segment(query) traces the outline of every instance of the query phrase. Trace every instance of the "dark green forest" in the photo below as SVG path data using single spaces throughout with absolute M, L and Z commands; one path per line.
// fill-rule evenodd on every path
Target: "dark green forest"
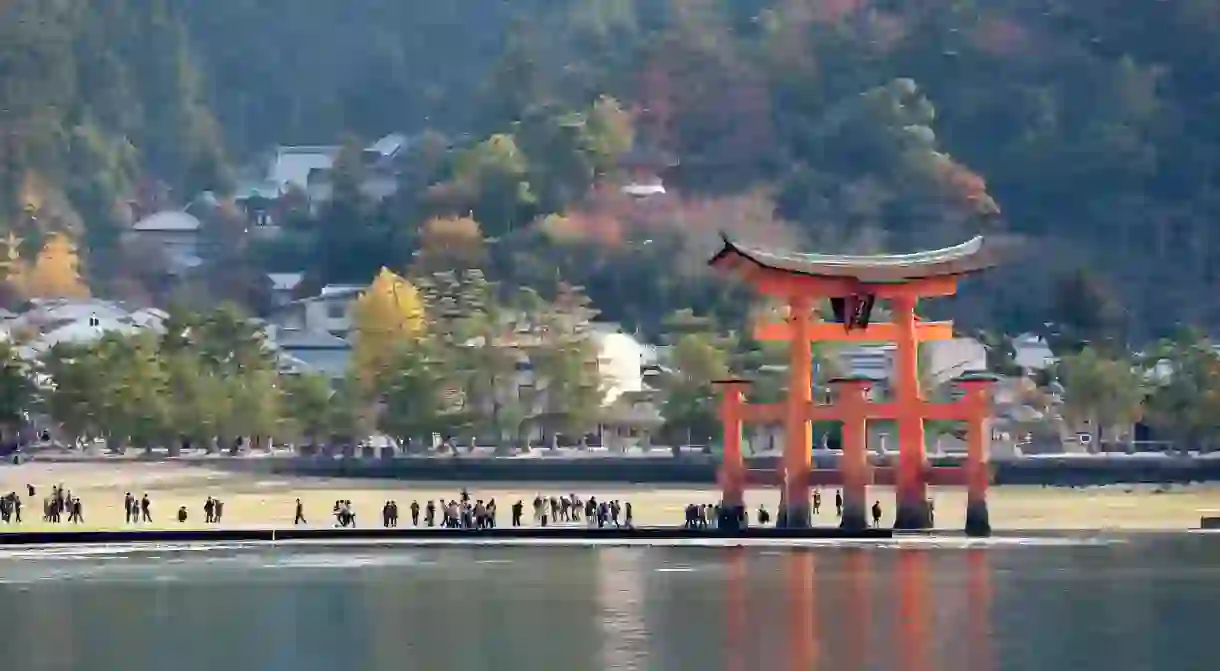
M 399 175 L 400 192 L 382 203 L 366 202 L 350 187 L 361 166 L 339 159 L 333 203 L 316 213 L 299 212 L 277 242 L 226 240 L 227 228 L 216 224 L 230 294 L 247 292 L 261 271 L 306 268 L 313 283 L 369 280 L 379 267 L 481 265 L 503 286 L 529 285 L 546 294 L 565 282 L 583 286 L 604 316 L 655 331 L 664 315 L 686 307 L 736 323 L 746 306 L 734 289 L 708 277 L 702 265 L 721 229 L 751 241 L 824 251 L 879 252 L 943 246 L 982 232 L 1025 236 L 1027 255 L 1002 270 L 970 282 L 959 297 L 932 307 L 971 326 L 1012 332 L 1055 324 L 1086 339 L 1146 340 L 1189 324 L 1210 330 L 1220 324 L 1214 293 L 1220 278 L 1220 227 L 1220 5 L 1210 0 L 455 0 L 443 3 L 378 0 L 0 0 L 0 226 L 31 243 L 52 230 L 76 237 L 95 294 L 121 293 L 148 280 L 122 248 L 123 208 L 150 180 L 167 184 L 180 206 L 205 189 L 230 194 L 239 168 L 275 144 L 368 143 L 391 131 L 426 137 Z M 605 184 L 631 140 L 678 158 L 665 177 L 671 193 L 658 201 L 627 199 Z M 473 216 L 479 229 L 428 224 Z

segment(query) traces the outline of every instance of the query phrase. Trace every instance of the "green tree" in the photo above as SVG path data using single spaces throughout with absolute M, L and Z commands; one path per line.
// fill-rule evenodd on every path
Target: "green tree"
M 58 424 L 60 430 L 73 444 L 103 436 L 101 407 L 103 402 L 107 371 L 96 349 L 90 346 L 68 343 L 58 343 L 41 355 L 39 361 L 39 371 L 48 378 L 43 393 L 44 405 L 52 420 Z
M 537 197 L 529 181 L 530 169 L 529 160 L 513 135 L 503 133 L 493 135 L 486 140 L 458 154 L 454 161 L 451 181 L 438 187 L 433 196 L 442 210 L 472 213 L 488 235 L 494 237 L 513 232 L 534 218 Z
M 289 424 L 291 433 L 304 440 L 305 445 L 312 447 L 317 445 L 320 441 L 328 441 L 334 433 L 335 419 L 332 404 L 335 394 L 330 381 L 324 376 L 312 374 L 287 375 L 280 379 L 285 397 L 284 402 L 285 417 Z
M 159 355 L 155 338 L 148 334 L 125 335 L 106 333 L 92 348 L 92 355 L 100 358 L 104 376 L 100 401 L 101 428 L 111 451 L 122 452 L 130 445 L 142 447 L 147 451 L 165 440 L 170 409 L 167 395 L 168 379 L 163 362 Z
M 542 312 L 533 316 L 537 344 L 526 349 L 538 382 L 537 387 L 544 405 L 542 417 L 536 419 L 571 437 L 582 436 L 596 426 L 605 400 L 607 380 L 603 379 L 599 370 L 599 351 L 589 329 L 589 322 L 596 313 L 589 304 L 588 298 L 576 287 L 564 286 L 554 302 Z
M 1220 435 L 1220 382 L 1220 358 L 1209 341 L 1196 331 L 1187 330 L 1178 333 L 1174 338 L 1162 341 L 1152 348 L 1146 358 L 1153 384 L 1147 403 L 1147 421 L 1163 434 L 1174 439 L 1177 448 L 1186 451 L 1204 446 Z
M 10 436 L 17 432 L 25 421 L 26 414 L 31 408 L 36 398 L 37 389 L 33 381 L 29 364 L 18 355 L 16 347 L 11 341 L 6 340 L 0 343 L 0 441 L 8 441 Z
M 1087 346 L 1079 352 L 1061 357 L 1059 367 L 1066 393 L 1064 400 L 1066 417 L 1078 426 L 1087 423 L 1094 443 L 1106 437 L 1105 432 L 1128 425 L 1139 419 L 1143 411 L 1145 388 L 1143 371 L 1127 358 L 1107 358 L 1096 348 Z
M 718 414 L 719 395 L 712 384 L 714 380 L 727 378 L 729 373 L 727 352 L 711 333 L 686 333 L 679 336 L 672 346 L 669 365 L 671 369 L 664 377 L 665 399 L 661 410 L 666 422 L 664 430 L 669 441 L 689 443 L 714 440 L 720 433 Z
M 380 410 L 377 423 L 379 430 L 393 437 L 402 445 L 412 438 L 425 439 L 435 432 L 444 435 L 451 435 L 469 426 L 469 415 L 455 395 L 448 362 L 433 345 L 397 346 L 378 380 Z

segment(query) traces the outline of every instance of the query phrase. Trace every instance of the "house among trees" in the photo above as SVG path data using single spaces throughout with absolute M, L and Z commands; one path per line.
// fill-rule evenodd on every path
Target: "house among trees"
M 153 214 L 140 220 L 133 224 L 128 238 L 139 245 L 146 245 L 162 252 L 172 271 L 177 272 L 185 272 L 202 264 L 200 253 L 200 238 L 202 230 L 202 224 L 198 218 L 185 211 L 165 210 Z
M 290 202 L 286 208 L 280 201 L 297 193 L 311 212 L 316 213 L 318 207 L 330 201 L 334 188 L 334 170 L 346 148 L 341 145 L 300 145 L 296 146 L 279 146 L 250 169 L 247 178 L 240 180 L 235 191 L 235 202 L 246 214 L 256 229 L 271 229 L 279 226 L 286 210 L 293 209 Z M 398 188 L 398 161 L 412 145 L 412 139 L 401 133 L 391 133 L 358 152 L 359 189 L 362 195 L 376 203 L 396 193 Z

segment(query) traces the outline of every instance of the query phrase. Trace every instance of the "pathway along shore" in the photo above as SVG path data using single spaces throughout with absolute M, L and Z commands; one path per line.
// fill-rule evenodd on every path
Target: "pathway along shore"
M 577 493 L 580 497 L 632 501 L 636 527 L 680 526 L 686 504 L 716 503 L 720 496 L 715 487 L 665 487 L 586 483 L 459 483 L 321 479 L 302 477 L 267 477 L 168 463 L 34 463 L 0 468 L 0 493 L 14 491 L 24 495 L 27 483 L 35 486 L 39 502 L 58 483 L 83 500 L 85 523 L 72 528 L 76 531 L 112 531 L 125 529 L 123 499 L 125 492 L 151 497 L 153 523 L 139 527 L 144 530 L 263 529 L 291 528 L 296 498 L 302 499 L 310 524 L 304 528 L 324 530 L 335 526 L 330 512 L 335 500 L 350 500 L 362 518 L 362 526 L 373 526 L 385 501 L 393 499 L 404 509 L 413 501 L 454 499 L 464 485 L 475 498 L 495 498 L 501 509 L 501 526 L 506 526 L 508 507 L 519 498 L 528 504 L 538 493 L 547 496 Z M 1078 488 L 1027 486 L 998 486 L 989 491 L 992 526 L 998 533 L 1006 530 L 1181 530 L 1198 528 L 1201 516 L 1220 514 L 1220 486 L 1156 486 L 1146 485 Z M 965 492 L 958 489 L 933 489 L 937 528 L 956 532 L 964 527 Z M 41 523 L 38 502 L 28 503 L 23 525 L 0 525 L 0 532 L 66 530 L 68 526 Z M 882 527 L 892 524 L 893 492 L 887 487 L 870 487 L 868 498 L 882 502 Z M 205 525 L 202 507 L 208 495 L 225 501 L 224 521 L 219 525 Z M 751 512 L 761 504 L 774 511 L 778 502 L 777 492 L 753 489 L 747 494 Z M 833 489 L 823 491 L 825 502 L 814 524 L 820 527 L 834 526 Z M 186 525 L 175 522 L 174 513 L 183 505 L 191 514 Z

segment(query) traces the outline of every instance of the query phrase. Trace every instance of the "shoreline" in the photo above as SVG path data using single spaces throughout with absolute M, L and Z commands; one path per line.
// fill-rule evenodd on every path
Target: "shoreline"
M 179 464 L 130 461 L 106 464 L 31 462 L 19 467 L 0 469 L 0 494 L 16 491 L 24 500 L 22 525 L 0 525 L 0 532 L 138 530 L 142 527 L 124 525 L 123 493 L 150 494 L 154 523 L 142 528 L 157 531 L 271 529 L 292 525 L 295 498 L 302 499 L 311 531 L 332 528 L 331 508 L 337 499 L 351 500 L 363 523 L 380 522 L 380 507 L 388 500 L 398 501 L 402 516 L 400 531 L 407 529 L 409 503 L 454 499 L 465 485 L 474 499 L 496 499 L 502 527 L 510 519 L 509 508 L 519 498 L 527 503 L 527 524 L 533 524 L 528 509 L 533 496 L 575 493 L 582 498 L 613 499 L 632 502 L 637 527 L 671 527 L 681 524 L 685 505 L 717 503 L 721 493 L 710 483 L 702 485 L 516 481 L 500 482 L 423 481 L 337 478 L 232 471 Z M 993 486 L 988 494 L 992 529 L 998 534 L 1019 530 L 1060 531 L 1180 531 L 1199 528 L 1203 517 L 1220 515 L 1220 486 L 1204 485 L 1115 485 L 1091 487 Z M 41 522 L 41 501 L 57 483 L 83 500 L 85 524 L 77 525 Z M 936 530 L 959 534 L 964 527 L 966 491 L 955 488 L 933 488 Z M 746 493 L 752 523 L 759 505 L 775 514 L 779 500 L 775 490 L 752 489 Z M 892 526 L 894 495 L 890 487 L 869 487 L 869 499 L 879 501 L 883 509 L 882 527 Z M 823 488 L 822 511 L 813 518 L 816 527 L 835 527 L 834 488 Z M 203 524 L 202 503 L 209 496 L 225 501 L 225 519 L 218 525 Z M 190 516 L 184 525 L 171 518 L 184 505 Z M 36 501 L 28 500 L 26 484 L 36 485 Z M 555 529 L 584 528 L 562 523 Z
M 396 528 L 353 528 L 307 529 L 286 527 L 263 529 L 189 529 L 179 530 L 157 529 L 148 530 L 22 531 L 0 532 L 0 547 L 25 546 L 81 546 L 140 543 L 270 543 L 300 541 L 409 541 L 417 545 L 441 544 L 477 545 L 498 541 L 565 541 L 569 544 L 583 545 L 591 542 L 622 541 L 714 541 L 731 542 L 739 540 L 875 540 L 892 538 L 895 534 L 891 529 L 876 528 L 858 531 L 845 531 L 835 527 L 819 527 L 804 529 L 749 528 L 736 532 L 722 532 L 712 529 L 693 530 L 675 527 L 601 528 L 569 527 L 502 527 L 490 529 Z

